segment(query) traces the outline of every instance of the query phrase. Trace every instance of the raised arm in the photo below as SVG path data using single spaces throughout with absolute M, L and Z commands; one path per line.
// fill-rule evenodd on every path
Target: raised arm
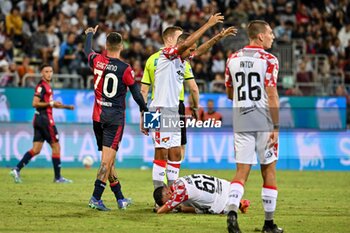
M 84 46 L 84 52 L 87 57 L 90 53 L 92 53 L 93 52 L 92 47 L 92 42 L 93 36 L 96 32 L 98 28 L 98 25 L 96 25 L 95 28 L 90 27 L 85 30 L 85 34 L 87 35 L 86 38 Z
M 178 46 L 178 54 L 182 57 L 186 57 L 185 53 L 184 55 L 183 53 L 195 43 L 208 29 L 212 27 L 218 23 L 222 23 L 224 19 L 224 16 L 221 15 L 221 13 L 217 13 L 213 15 L 209 18 L 209 19 L 203 26 L 193 33 L 182 43 Z
M 235 36 L 237 32 L 237 29 L 233 26 L 226 29 L 224 29 L 218 34 L 209 40 L 204 43 L 199 47 L 195 50 L 195 56 L 199 56 L 205 53 L 216 43 L 222 39 L 230 35 Z

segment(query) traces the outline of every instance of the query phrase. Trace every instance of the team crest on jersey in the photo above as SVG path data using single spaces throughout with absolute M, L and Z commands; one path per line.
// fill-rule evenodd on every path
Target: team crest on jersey
M 170 139 L 170 137 L 164 137 L 166 138 L 162 138 L 162 142 L 167 143 Z

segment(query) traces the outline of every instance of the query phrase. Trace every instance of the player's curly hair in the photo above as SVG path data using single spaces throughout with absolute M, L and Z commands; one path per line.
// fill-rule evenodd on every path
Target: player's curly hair
M 153 193 L 153 197 L 155 201 L 158 206 L 162 206 L 164 203 L 162 201 L 163 195 L 162 197 L 163 189 L 164 187 L 162 186 L 157 188 L 156 188 Z

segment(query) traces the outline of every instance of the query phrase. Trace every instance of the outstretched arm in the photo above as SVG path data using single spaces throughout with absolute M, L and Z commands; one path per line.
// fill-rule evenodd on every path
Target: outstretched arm
M 161 214 L 170 212 L 172 209 L 173 208 L 170 208 L 166 205 L 164 205 L 157 210 L 157 214 Z
M 211 39 L 207 41 L 195 50 L 195 56 L 199 56 L 205 53 L 216 43 L 222 39 L 230 35 L 235 36 L 237 32 L 237 29 L 233 26 L 226 29 L 224 29 L 218 34 Z
M 92 46 L 92 40 L 93 36 L 96 32 L 98 28 L 98 25 L 96 25 L 95 28 L 90 27 L 85 30 L 85 34 L 87 35 L 86 38 L 84 46 L 84 52 L 87 57 L 92 51 L 93 53 Z
M 216 13 L 209 18 L 208 22 L 206 22 L 203 26 L 193 33 L 182 43 L 178 46 L 178 54 L 180 54 L 182 58 L 183 57 L 187 57 L 188 54 L 183 54 L 186 50 L 192 46 L 208 29 L 212 27 L 218 23 L 222 23 L 224 19 L 224 16 L 221 15 L 221 13 Z

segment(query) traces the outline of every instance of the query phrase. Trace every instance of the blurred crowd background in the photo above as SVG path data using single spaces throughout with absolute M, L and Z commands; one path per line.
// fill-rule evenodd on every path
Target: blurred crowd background
M 92 74 L 87 65 L 87 60 L 83 52 L 84 29 L 89 26 L 99 25 L 99 29 L 94 38 L 94 50 L 99 52 L 103 50 L 107 33 L 114 31 L 120 32 L 124 40 L 123 59 L 132 65 L 137 81 L 141 80 L 145 63 L 148 57 L 162 47 L 161 33 L 167 26 L 174 25 L 182 27 L 185 32 L 193 32 L 206 22 L 213 13 L 220 12 L 225 15 L 225 23 L 210 30 L 201 39 L 201 44 L 225 27 L 233 25 L 239 29 L 238 35 L 224 40 L 205 54 L 192 61 L 192 69 L 201 92 L 224 92 L 224 75 L 226 59 L 230 53 L 244 46 L 248 41 L 245 28 L 250 20 L 260 19 L 269 22 L 277 38 L 271 51 L 279 58 L 280 63 L 279 88 L 280 94 L 301 96 L 310 95 L 329 95 L 348 96 L 347 92 L 350 91 L 350 0 L 291 1 L 287 0 L 171 0 L 167 1 L 155 0 L 101 0 L 97 1 L 55 0 L 0 0 L 0 86 L 17 86 L 34 87 L 39 76 L 37 67 L 43 62 L 52 64 L 57 75 L 54 84 L 56 88 L 91 88 Z

